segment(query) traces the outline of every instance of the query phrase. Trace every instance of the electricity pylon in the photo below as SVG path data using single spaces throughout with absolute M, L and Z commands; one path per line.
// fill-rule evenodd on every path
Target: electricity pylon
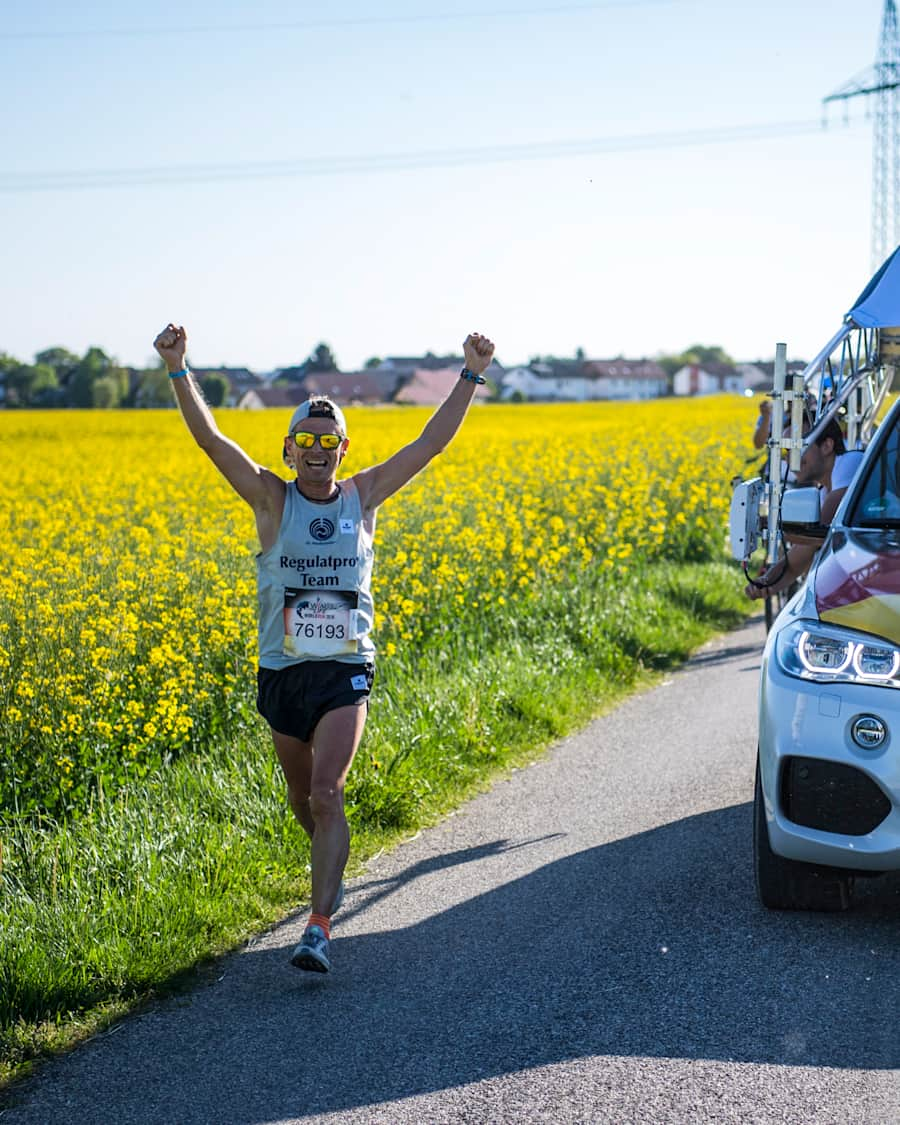
M 885 0 L 879 43 L 875 64 L 824 99 L 823 104 L 871 95 L 875 100 L 872 178 L 872 265 L 876 270 L 900 242 L 900 91 L 900 40 L 894 0 Z

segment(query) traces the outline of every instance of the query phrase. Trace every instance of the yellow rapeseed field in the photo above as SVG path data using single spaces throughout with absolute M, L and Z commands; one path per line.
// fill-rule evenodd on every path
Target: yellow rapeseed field
M 0 412 L 0 471 L 6 484 L 0 508 L 0 800 L 5 809 L 77 805 L 93 784 L 116 786 L 191 746 L 198 750 L 253 719 L 255 652 L 255 535 L 252 516 L 194 445 L 175 410 L 137 412 Z M 438 639 L 475 644 L 494 614 L 527 614 L 547 588 L 603 571 L 614 584 L 618 572 L 664 559 L 707 559 L 721 555 L 731 476 L 745 465 L 756 407 L 735 397 L 636 404 L 475 407 L 452 448 L 379 512 L 375 590 L 378 644 L 384 658 L 399 657 Z M 351 440 L 347 473 L 382 459 L 419 433 L 429 410 L 349 409 Z M 256 459 L 284 473 L 279 451 L 289 412 L 222 412 L 219 425 Z

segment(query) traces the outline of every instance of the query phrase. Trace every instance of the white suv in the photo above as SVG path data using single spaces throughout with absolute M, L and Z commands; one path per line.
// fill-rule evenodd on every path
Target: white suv
M 900 399 L 873 437 L 857 476 L 848 489 L 805 584 L 779 615 L 769 634 L 762 662 L 759 707 L 759 741 L 754 818 L 754 855 L 757 889 L 764 906 L 779 909 L 843 909 L 849 906 L 853 877 L 900 869 Z

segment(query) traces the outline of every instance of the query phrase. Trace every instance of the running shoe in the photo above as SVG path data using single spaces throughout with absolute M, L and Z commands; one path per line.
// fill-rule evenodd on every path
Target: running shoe
M 328 955 L 329 943 L 324 932 L 319 926 L 311 925 L 306 928 L 301 941 L 296 947 L 291 958 L 291 964 L 299 969 L 323 973 L 327 973 L 330 969 L 330 960 Z
M 335 914 L 340 908 L 344 899 L 344 885 L 343 880 L 339 883 L 339 887 L 332 906 L 331 915 Z

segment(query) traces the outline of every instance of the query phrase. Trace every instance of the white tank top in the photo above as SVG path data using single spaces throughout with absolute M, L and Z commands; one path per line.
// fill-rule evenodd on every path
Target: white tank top
M 334 499 L 320 502 L 303 497 L 294 481 L 286 485 L 284 512 L 275 544 L 257 556 L 259 663 L 264 668 L 279 669 L 302 661 L 333 659 L 348 663 L 372 662 L 375 651 L 370 634 L 375 619 L 371 589 L 375 512 L 364 520 L 358 491 L 352 479 L 340 481 Z

